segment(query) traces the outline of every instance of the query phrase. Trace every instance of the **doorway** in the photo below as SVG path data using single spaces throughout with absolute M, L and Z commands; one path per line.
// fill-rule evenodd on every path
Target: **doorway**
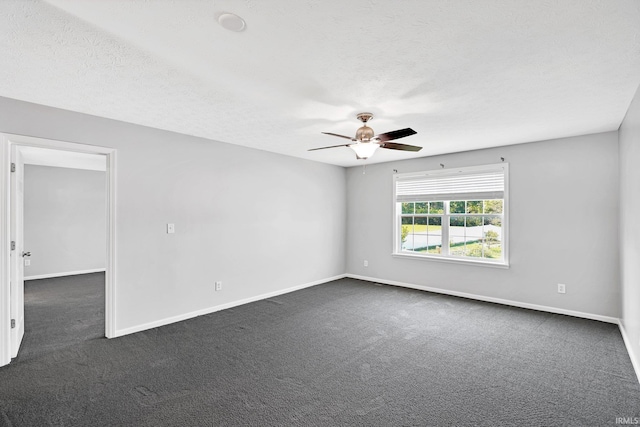
M 104 337 L 104 278 L 106 249 L 106 182 L 105 178 L 106 160 L 104 155 L 77 153 L 33 147 L 20 147 L 24 164 L 23 207 L 24 250 L 29 255 L 24 257 L 24 337 L 20 346 L 16 361 L 20 362 L 44 355 L 54 350 L 62 350 L 73 344 L 92 339 Z
M 24 275 L 25 261 L 29 255 L 29 250 L 24 247 L 24 214 L 22 210 L 24 193 L 24 173 L 25 157 L 32 165 L 34 156 L 40 155 L 44 162 L 50 162 L 49 166 L 64 166 L 55 162 L 101 161 L 104 165 L 106 192 L 106 246 L 104 280 L 104 335 L 108 338 L 115 337 L 115 307 L 114 303 L 115 291 L 114 279 L 115 273 L 115 149 L 15 135 L 0 134 L 3 161 L 0 165 L 3 198 L 0 200 L 2 227 L 1 267 L 8 267 L 0 279 L 0 366 L 7 364 L 17 355 L 24 335 Z

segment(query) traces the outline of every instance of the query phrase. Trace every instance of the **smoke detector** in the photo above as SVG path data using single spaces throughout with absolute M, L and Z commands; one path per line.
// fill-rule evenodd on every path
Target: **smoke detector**
M 216 18 L 219 24 L 224 28 L 231 31 L 238 32 L 242 32 L 246 27 L 246 23 L 242 18 L 235 14 L 227 12 L 221 12 L 216 14 Z

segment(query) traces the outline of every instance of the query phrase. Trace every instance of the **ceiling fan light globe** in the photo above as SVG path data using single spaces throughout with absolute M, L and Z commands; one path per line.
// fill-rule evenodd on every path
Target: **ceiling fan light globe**
M 373 155 L 379 146 L 380 145 L 376 143 L 366 142 L 360 142 L 358 143 L 349 145 L 349 147 L 355 152 L 358 159 L 366 159 Z

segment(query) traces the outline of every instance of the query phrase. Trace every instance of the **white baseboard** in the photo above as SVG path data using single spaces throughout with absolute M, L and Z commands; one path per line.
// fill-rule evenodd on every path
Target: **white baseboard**
M 244 299 L 222 304 L 167 318 L 127 328 L 116 330 L 114 338 L 174 323 L 196 317 L 231 308 L 253 302 L 285 294 L 310 287 L 347 277 L 343 274 L 288 288 L 267 293 Z
M 631 345 L 631 341 L 629 337 L 621 319 L 618 323 L 621 334 L 631 361 L 638 380 L 640 383 L 640 361 L 637 356 Z
M 402 287 L 455 296 L 482 301 L 495 303 L 522 308 L 565 315 L 616 324 L 619 324 L 619 319 L 612 317 L 552 307 L 515 301 L 473 294 L 468 293 L 412 284 L 389 280 L 351 274 L 346 274 L 345 277 Z
M 106 270 L 104 267 L 99 269 L 95 269 L 75 271 L 68 272 L 54 273 L 37 275 L 27 276 L 24 277 L 24 280 L 33 280 L 51 278 L 86 274 L 100 272 L 105 272 Z

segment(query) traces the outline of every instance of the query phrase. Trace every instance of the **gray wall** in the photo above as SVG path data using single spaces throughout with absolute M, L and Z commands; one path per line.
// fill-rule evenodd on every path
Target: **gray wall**
M 592 135 L 381 164 L 367 166 L 365 175 L 359 167 L 349 169 L 347 174 L 348 204 L 347 273 L 480 296 L 619 318 L 620 302 L 618 256 L 618 163 L 617 132 Z M 391 257 L 393 237 L 392 175 L 395 168 L 400 173 L 439 169 L 442 162 L 446 168 L 498 163 L 503 156 L 510 166 L 510 269 Z M 566 283 L 567 294 L 557 294 L 557 283 Z M 369 261 L 369 267 L 362 266 L 365 259 Z
M 620 198 L 621 202 L 620 217 L 621 264 L 622 310 L 622 323 L 626 331 L 636 367 L 640 367 L 640 220 L 640 88 L 635 96 L 619 131 L 620 151 Z
M 118 331 L 273 292 L 340 275 L 345 271 L 345 219 L 346 215 L 345 172 L 343 168 L 247 148 L 8 99 L 0 97 L 0 131 L 33 136 L 117 148 L 116 327 Z M 166 234 L 166 223 L 175 223 L 176 234 Z M 214 283 L 218 280 L 223 282 L 223 291 L 214 292 Z
M 25 165 L 24 180 L 24 238 L 25 250 L 32 252 L 31 265 L 25 267 L 25 276 L 57 275 L 66 273 L 105 268 L 106 242 L 106 189 L 105 172 L 33 165 Z
M 618 211 L 618 132 L 614 132 L 368 166 L 366 176 L 360 167 L 346 169 L 280 155 L 7 99 L 0 97 L 0 131 L 117 148 L 117 330 L 125 329 L 347 273 L 618 318 L 621 313 L 619 278 L 618 223 L 606 213 Z M 510 221 L 511 269 L 392 258 L 392 173 L 436 169 L 441 162 L 449 167 L 496 163 L 502 155 L 510 163 L 511 209 Z M 167 222 L 176 223 L 176 235 L 166 235 Z M 223 280 L 223 292 L 213 292 L 213 281 Z M 557 294 L 556 283 L 566 283 L 567 294 Z M 368 269 L 362 266 L 364 258 L 370 262 Z

